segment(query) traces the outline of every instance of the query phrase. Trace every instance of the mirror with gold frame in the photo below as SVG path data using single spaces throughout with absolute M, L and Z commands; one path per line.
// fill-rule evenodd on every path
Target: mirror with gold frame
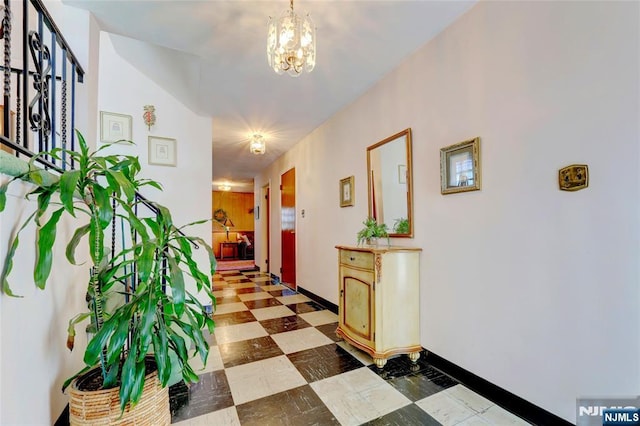
M 367 152 L 368 187 L 369 216 L 374 217 L 378 223 L 385 223 L 390 237 L 396 237 L 413 238 L 412 203 L 413 199 L 412 188 L 412 149 L 411 128 L 402 131 L 368 147 Z

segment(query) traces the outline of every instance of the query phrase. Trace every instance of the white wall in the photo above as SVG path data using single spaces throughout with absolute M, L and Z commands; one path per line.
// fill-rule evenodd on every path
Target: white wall
M 409 126 L 413 130 L 415 238 L 393 243 L 421 247 L 421 342 L 424 347 L 507 390 L 570 421 L 575 421 L 575 401 L 577 397 L 599 395 L 636 395 L 640 393 L 639 230 L 639 4 L 635 2 L 481 2 L 365 94 L 313 132 L 256 178 L 256 188 L 272 180 L 271 269 L 276 272 L 280 268 L 279 195 L 277 188 L 282 173 L 295 165 L 297 180 L 297 285 L 338 304 L 336 244 L 356 244 L 356 234 L 367 214 L 366 147 Z M 442 196 L 440 192 L 439 148 L 477 136 L 481 137 L 482 191 Z M 590 188 L 574 193 L 558 191 L 557 170 L 572 163 L 588 163 L 590 170 Z M 355 208 L 339 208 L 338 181 L 355 174 Z
M 172 212 L 174 223 L 180 226 L 202 219 L 211 219 L 211 179 L 212 161 L 211 150 L 212 130 L 211 119 L 196 114 L 173 97 L 169 79 L 165 79 L 162 87 L 127 59 L 132 57 L 131 52 L 145 50 L 146 70 L 157 52 L 159 59 L 158 66 L 163 65 L 165 49 L 124 37 L 102 32 L 100 36 L 100 72 L 98 110 L 132 115 L 132 139 L 136 145 L 114 145 L 112 149 L 124 154 L 138 156 L 142 167 L 141 176 L 161 182 L 164 191 L 158 191 L 150 187 L 142 190 L 142 194 L 150 199 L 168 207 Z M 176 139 L 177 153 L 177 166 L 173 167 L 148 164 L 148 136 L 155 136 Z M 190 235 L 199 236 L 210 244 L 211 224 L 207 223 L 184 230 Z M 156 124 L 149 130 L 142 118 L 144 105 L 155 105 Z M 208 257 L 204 248 L 194 252 L 204 271 L 208 271 Z M 176 84 L 181 87 L 181 76 L 176 73 Z M 206 302 L 206 295 L 201 295 L 200 300 Z
M 93 147 L 98 139 L 99 120 L 98 109 L 133 115 L 133 138 L 138 145 L 125 153 L 139 155 L 144 177 L 159 180 L 164 186 L 164 191 L 144 191 L 145 195 L 172 209 L 176 225 L 210 217 L 211 135 L 211 121 L 192 112 L 115 52 L 110 37 L 100 33 L 94 20 L 85 12 L 58 4 L 48 4 L 55 19 L 61 16 L 59 23 L 63 32 L 80 57 L 88 60 L 89 64 L 82 63 L 88 76 L 78 95 L 78 127 Z M 11 277 L 15 292 L 24 296 L 21 300 L 0 296 L 1 333 L 0 338 L 0 378 L 2 384 L 0 398 L 0 424 L 23 425 L 54 424 L 69 399 L 59 391 L 65 379 L 81 368 L 86 339 L 83 333 L 76 335 L 76 349 L 70 355 L 65 347 L 67 322 L 76 313 L 86 310 L 85 294 L 88 269 L 68 267 L 64 258 L 64 246 L 74 228 L 68 223 L 67 232 L 59 233 L 55 251 L 58 261 L 54 265 L 55 271 L 45 291 L 36 290 L 32 280 L 33 250 L 33 230 L 28 228 L 22 239 L 22 249 Z M 0 215 L 0 258 L 4 259 L 10 236 L 19 220 L 34 208 L 34 204 L 21 200 L 29 188 L 25 185 L 18 185 L 11 190 L 6 211 Z M 147 134 L 178 139 L 178 167 L 148 166 L 147 161 Z M 156 105 L 157 123 L 149 133 L 142 120 L 143 107 L 146 103 Z M 190 233 L 209 240 L 210 224 L 194 227 Z M 73 17 L 79 19 L 72 32 L 66 34 L 64 24 L 73 25 Z M 206 252 L 202 249 L 198 251 L 198 261 L 206 262 Z M 127 39 L 119 37 L 119 48 L 126 49 Z M 2 183 L 8 178 L 1 175 Z M 134 50 L 137 42 L 131 41 Z
M 75 228 L 73 223 L 65 222 L 59 231 L 54 251 L 55 258 L 59 260 L 44 291 L 36 289 L 33 281 L 34 245 L 34 227 L 27 228 L 21 237 L 21 244 L 9 279 L 14 291 L 24 298 L 12 298 L 0 294 L 0 425 L 41 425 L 54 423 L 68 402 L 68 398 L 60 391 L 64 381 L 83 366 L 81 349 L 70 353 L 66 348 L 68 320 L 77 313 L 86 310 L 85 293 L 85 284 L 88 274 L 87 268 L 68 266 L 64 258 L 64 247 Z M 89 78 L 77 86 L 77 126 L 92 140 L 95 130 L 96 111 L 94 107 L 97 97 L 97 59 L 93 53 L 97 51 L 97 24 L 86 11 L 62 5 L 58 0 L 49 0 L 46 5 L 80 61 Z M 3 266 L 10 237 L 19 225 L 36 208 L 36 202 L 24 202 L 24 196 L 30 189 L 29 185 L 17 184 L 9 190 L 6 210 L 0 216 L 0 256 Z M 86 336 L 80 332 L 76 337 L 76 348 L 86 347 Z M 0 174 L 0 182 L 4 183 L 9 177 Z M 79 250 L 78 259 L 83 259 L 83 254 Z

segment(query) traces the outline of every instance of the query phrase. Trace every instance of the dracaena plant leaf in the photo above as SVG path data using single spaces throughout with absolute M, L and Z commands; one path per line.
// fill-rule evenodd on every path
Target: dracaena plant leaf
M 37 241 L 36 264 L 34 272 L 34 277 L 35 283 L 40 289 L 44 289 L 46 281 L 50 274 L 53 260 L 53 247 L 56 238 L 57 224 L 61 216 L 64 209 L 61 208 L 53 212 L 48 222 L 37 231 Z

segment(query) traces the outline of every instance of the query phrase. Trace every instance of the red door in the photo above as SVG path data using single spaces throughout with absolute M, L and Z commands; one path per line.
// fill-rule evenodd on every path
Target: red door
M 295 228 L 296 213 L 295 204 L 295 168 L 284 173 L 281 177 L 281 231 L 282 261 L 281 276 L 282 282 L 295 289 L 296 287 L 296 265 Z

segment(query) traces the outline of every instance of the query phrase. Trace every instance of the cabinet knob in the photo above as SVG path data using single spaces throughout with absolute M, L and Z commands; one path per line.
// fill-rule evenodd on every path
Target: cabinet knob
M 350 257 L 350 260 L 353 261 L 356 259 L 354 257 Z

